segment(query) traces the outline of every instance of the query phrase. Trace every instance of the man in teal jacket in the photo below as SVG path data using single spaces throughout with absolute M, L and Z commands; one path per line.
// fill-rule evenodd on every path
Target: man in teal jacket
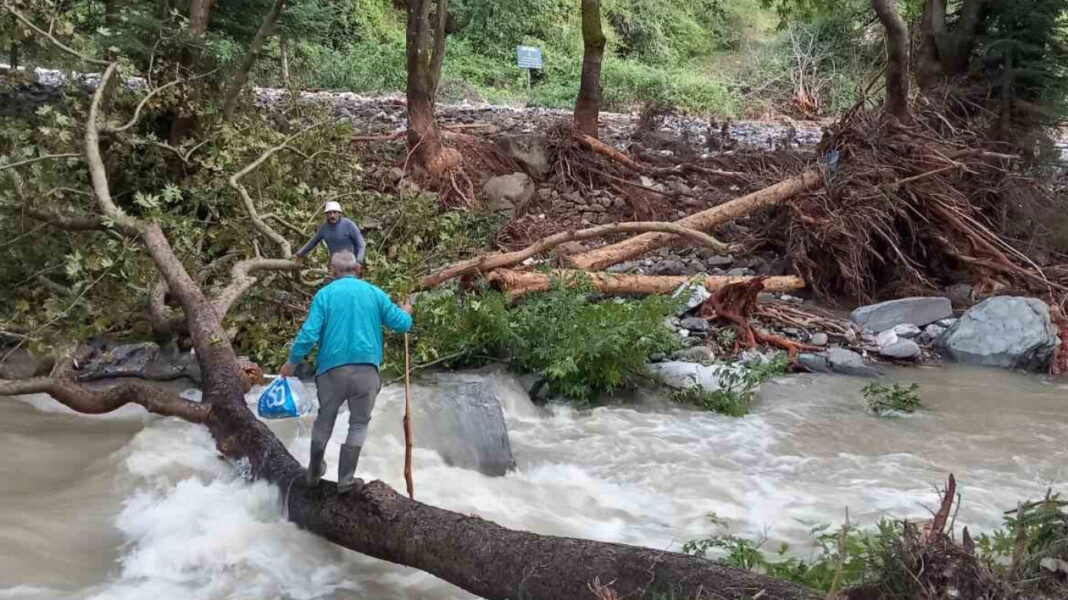
M 333 254 L 330 265 L 338 278 L 314 295 L 309 313 L 292 346 L 288 362 L 280 369 L 280 376 L 292 376 L 295 367 L 318 344 L 316 379 L 320 408 L 313 427 L 310 459 L 307 475 L 308 486 L 317 486 L 326 469 L 324 453 L 341 405 L 347 402 L 350 414 L 348 435 L 341 449 L 338 474 L 338 491 L 344 493 L 359 485 L 354 475 L 377 394 L 381 386 L 378 370 L 382 361 L 383 325 L 397 332 L 407 332 L 412 325 L 411 308 L 407 303 L 402 308 L 395 305 L 383 290 L 355 277 L 358 263 L 353 252 L 346 250 Z

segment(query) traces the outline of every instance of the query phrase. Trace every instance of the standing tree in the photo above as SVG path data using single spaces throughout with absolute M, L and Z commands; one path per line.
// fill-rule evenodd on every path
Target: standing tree
M 231 80 L 226 92 L 222 112 L 224 121 L 230 121 L 233 117 L 234 109 L 241 92 L 248 80 L 252 69 L 259 57 L 267 37 L 272 34 L 285 5 L 285 0 L 275 0 L 270 9 L 264 17 L 260 27 L 257 31 L 237 71 Z M 286 83 L 288 87 L 288 69 L 286 69 Z
M 448 0 L 409 0 L 406 33 L 407 79 L 408 137 L 410 153 L 416 167 L 429 174 L 436 175 L 446 172 L 460 164 L 463 159 L 457 150 L 444 147 L 435 114 L 436 95 L 440 79 L 446 44 L 448 13 Z
M 606 42 L 606 38 L 602 30 L 602 22 L 600 10 L 600 0 L 581 0 L 582 27 L 584 51 L 580 88 L 574 111 L 574 124 L 576 129 L 583 134 L 598 138 L 598 120 L 601 103 L 601 66 Z
M 908 29 L 893 0 L 872 0 L 872 5 L 885 30 L 887 59 L 885 109 L 887 113 L 901 120 L 907 119 L 909 114 L 908 104 L 909 90 L 909 42 Z
M 921 89 L 928 90 L 937 85 L 946 78 L 957 78 L 966 74 L 975 48 L 986 0 L 962 0 L 952 31 L 947 24 L 947 0 L 925 0 L 921 25 L 921 35 L 917 68 L 917 80 Z

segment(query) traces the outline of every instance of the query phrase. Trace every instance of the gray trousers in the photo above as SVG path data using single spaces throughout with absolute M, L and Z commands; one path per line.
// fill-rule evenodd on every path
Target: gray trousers
M 312 439 L 325 445 L 330 438 L 341 405 L 347 402 L 349 410 L 349 428 L 345 443 L 349 445 L 363 446 L 366 439 L 368 426 L 377 395 L 380 390 L 381 382 L 378 370 L 373 365 L 359 364 L 351 364 L 334 368 L 316 378 L 319 411 L 313 426 Z

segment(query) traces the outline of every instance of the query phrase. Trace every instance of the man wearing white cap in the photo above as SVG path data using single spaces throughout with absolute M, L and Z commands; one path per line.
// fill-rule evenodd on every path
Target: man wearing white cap
M 325 203 L 324 210 L 326 218 L 315 236 L 305 245 L 295 253 L 292 259 L 298 260 L 314 249 L 321 241 L 325 241 L 331 256 L 341 251 L 348 250 L 355 255 L 357 262 L 356 275 L 361 273 L 365 255 L 365 242 L 359 229 L 352 220 L 342 217 L 342 207 L 336 200 Z

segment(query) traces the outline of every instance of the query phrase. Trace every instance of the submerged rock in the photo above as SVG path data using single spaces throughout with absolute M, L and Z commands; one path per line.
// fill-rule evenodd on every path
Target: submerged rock
M 861 307 L 854 310 L 849 319 L 859 327 L 879 333 L 900 324 L 909 324 L 920 327 L 937 321 L 952 316 L 952 306 L 949 298 L 939 297 L 914 297 L 899 299 Z
M 937 340 L 939 350 L 948 358 L 956 361 L 983 366 L 1041 371 L 1049 367 L 1054 351 L 1059 345 L 1058 331 L 1051 321 L 1048 305 L 1040 300 L 1032 298 L 1002 296 L 990 298 L 972 308 Z
M 439 453 L 448 464 L 477 471 L 490 476 L 502 476 L 515 467 L 502 405 L 505 386 L 500 377 L 489 377 L 480 374 L 444 373 L 435 376 L 431 387 L 413 386 L 413 419 L 435 425 L 421 428 L 415 438 L 416 445 L 432 449 Z

